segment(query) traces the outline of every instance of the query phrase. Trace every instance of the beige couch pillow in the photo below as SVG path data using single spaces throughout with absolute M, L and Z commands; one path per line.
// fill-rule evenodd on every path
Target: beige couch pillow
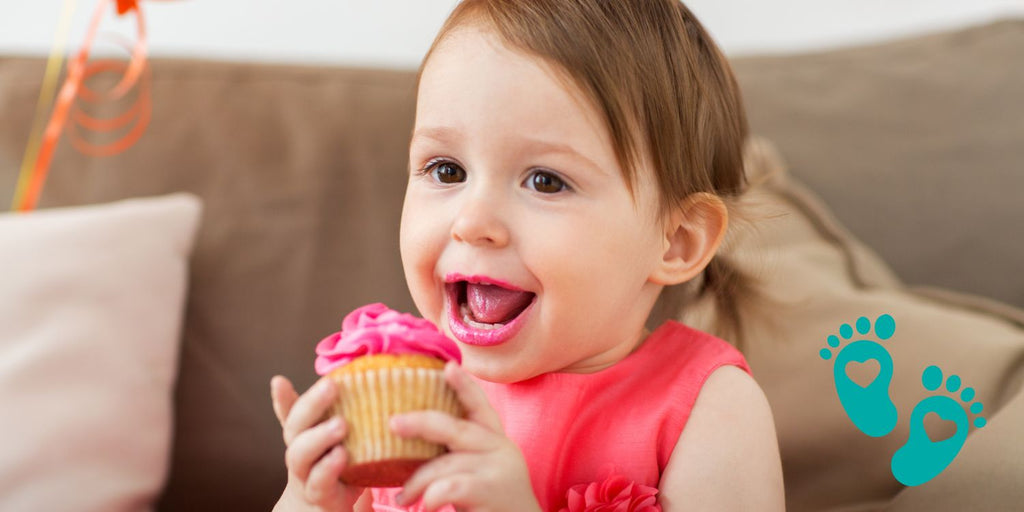
M 1011 510 L 1024 501 L 1024 447 L 1019 438 L 1024 429 L 1024 399 L 1020 391 L 1024 362 L 1024 312 L 990 301 L 944 292 L 906 289 L 882 261 L 838 223 L 818 199 L 788 175 L 770 143 L 760 140 L 751 145 L 747 164 L 753 180 L 767 180 L 750 192 L 745 204 L 763 218 L 753 230 L 734 232 L 727 253 L 744 269 L 759 276 L 767 300 L 743 310 L 748 362 L 773 407 L 783 461 L 789 510 Z M 982 429 L 970 425 L 968 438 L 949 466 L 932 480 L 907 488 L 894 477 L 891 465 L 895 452 L 908 443 L 912 427 L 920 438 L 922 421 L 911 421 L 911 413 L 924 399 L 933 395 L 951 396 L 972 421 L 981 416 L 988 422 Z M 892 358 L 892 379 L 884 391 L 895 407 L 898 420 L 890 432 L 873 438 L 855 427 L 838 398 L 834 365 L 838 353 L 862 337 L 877 342 Z M 945 378 L 955 375 L 977 393 L 968 400 L 942 387 L 930 392 L 921 381 L 925 368 L 936 364 Z M 885 372 L 886 363 L 879 358 L 845 366 L 851 380 L 864 386 Z M 922 429 L 935 442 L 954 436 L 953 423 L 925 414 Z M 714 312 L 706 301 L 688 310 L 682 320 L 711 332 Z M 884 339 L 876 331 L 876 320 L 884 314 L 894 318 L 895 332 Z M 870 333 L 840 336 L 843 323 L 853 328 L 862 316 Z M 831 334 L 841 343 L 833 349 L 827 341 Z M 975 402 L 983 404 L 980 414 L 969 410 Z M 822 359 L 821 349 L 828 350 L 830 359 Z
M 138 511 L 151 508 L 166 478 L 171 438 L 172 402 L 187 277 L 188 260 L 200 213 L 199 199 L 187 193 L 156 198 L 129 200 L 105 205 L 47 210 L 26 214 L 0 214 L 0 268 L 3 274 L 0 295 L 0 437 L 0 510 Z
M 770 137 L 787 159 L 787 171 L 816 193 L 848 230 L 880 256 L 907 284 L 922 284 L 986 296 L 1024 309 L 1024 274 L 1019 271 L 1024 252 L 1024 237 L 1010 235 L 1021 231 L 1024 182 L 1024 65 L 1024 15 L 979 25 L 873 44 L 819 52 L 732 59 L 753 130 Z

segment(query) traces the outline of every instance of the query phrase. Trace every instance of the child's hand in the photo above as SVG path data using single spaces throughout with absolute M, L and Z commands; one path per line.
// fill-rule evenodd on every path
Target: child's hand
M 426 510 L 433 511 L 446 504 L 451 504 L 460 510 L 488 512 L 505 511 L 540 511 L 540 507 L 534 495 L 525 461 L 519 449 L 505 434 L 498 415 L 489 403 L 482 389 L 454 363 L 449 363 L 445 369 L 446 380 L 454 389 L 467 412 L 467 419 L 459 419 L 438 411 L 421 411 L 393 416 L 391 422 L 392 431 L 404 437 L 416 437 L 446 445 L 450 452 L 422 466 L 405 484 L 400 497 L 400 504 L 404 506 L 414 503 L 421 495 Z
M 276 376 L 271 381 L 271 392 L 274 410 L 281 425 L 286 446 L 285 460 L 289 474 L 287 487 L 276 509 L 300 510 L 315 507 L 326 510 L 351 510 L 363 489 L 346 486 L 337 480 L 347 461 L 347 454 L 339 444 L 346 435 L 347 428 L 343 419 L 334 415 L 328 421 L 321 421 L 325 416 L 337 393 L 337 387 L 331 379 L 324 377 L 299 397 L 291 383 L 286 377 Z

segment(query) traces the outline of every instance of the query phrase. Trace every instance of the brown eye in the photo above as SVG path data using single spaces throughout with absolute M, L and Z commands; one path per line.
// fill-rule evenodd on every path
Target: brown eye
M 564 181 L 553 174 L 547 172 L 539 171 L 529 177 L 528 181 L 531 187 L 541 193 L 557 193 L 568 188 Z
M 466 172 L 459 166 L 450 162 L 439 162 L 432 173 L 438 182 L 448 184 L 462 182 L 466 180 Z

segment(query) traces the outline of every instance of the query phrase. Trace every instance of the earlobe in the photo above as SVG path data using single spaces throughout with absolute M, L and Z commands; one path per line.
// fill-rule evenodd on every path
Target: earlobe
M 680 207 L 672 211 L 666 222 L 663 244 L 665 249 L 655 270 L 650 277 L 650 281 L 665 286 L 678 284 L 688 281 L 702 272 L 721 245 L 728 225 L 728 211 L 723 201 L 717 196 L 704 192 L 689 195 Z

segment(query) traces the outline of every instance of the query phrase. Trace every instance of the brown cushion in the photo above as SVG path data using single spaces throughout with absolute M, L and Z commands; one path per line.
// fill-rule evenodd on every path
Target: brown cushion
M 1019 236 L 1024 215 L 1021 193 L 1024 184 L 1024 65 L 1024 18 L 894 42 L 813 54 L 735 59 L 734 63 L 754 131 L 772 139 L 790 164 L 792 173 L 819 195 L 848 229 L 879 253 L 906 283 L 936 286 L 981 295 L 1024 307 L 1024 275 L 1019 268 L 1024 256 L 1024 237 Z
M 192 258 L 176 404 L 175 435 L 171 473 L 161 510 L 268 510 L 280 495 L 286 480 L 281 433 L 269 401 L 269 379 L 278 372 L 292 378 L 300 390 L 313 383 L 314 344 L 338 328 L 344 313 L 367 302 L 382 301 L 398 309 L 413 310 L 399 263 L 398 228 L 414 109 L 414 76 L 408 72 L 165 61 L 153 62 L 153 121 L 146 135 L 125 154 L 98 160 L 77 155 L 66 141 L 60 145 L 40 207 L 86 204 L 184 190 L 202 197 L 206 209 Z M 0 59 L 0 193 L 8 199 L 22 154 L 43 68 L 41 59 Z
M 733 232 L 728 252 L 744 269 L 756 275 L 767 299 L 742 311 L 748 348 L 745 354 L 774 411 L 783 462 L 788 510 L 846 510 L 858 506 L 878 507 L 895 497 L 891 510 L 1004 510 L 1024 500 L 1024 463 L 1024 447 L 1019 443 L 1024 405 L 1020 390 L 1024 372 L 1024 311 L 948 292 L 921 294 L 902 287 L 879 257 L 842 227 L 814 194 L 786 173 L 780 158 L 768 142 L 755 139 L 748 154 L 748 168 L 755 180 L 768 180 L 751 191 L 745 202 L 761 220 L 752 230 Z M 971 428 L 966 444 L 947 471 L 927 483 L 904 489 L 889 469 L 894 452 L 908 441 L 911 411 L 923 399 L 934 394 L 922 386 L 922 370 L 931 365 L 938 365 L 946 375 L 958 374 L 964 385 L 974 387 L 988 425 L 980 429 Z M 893 358 L 893 377 L 888 390 L 899 416 L 894 431 L 881 437 L 868 437 L 853 425 L 838 399 L 832 365 L 845 342 L 825 361 L 818 354 L 844 323 L 853 326 L 860 316 L 873 321 L 885 313 L 895 319 L 895 333 L 890 339 L 857 335 L 853 338 L 878 341 Z M 713 332 L 714 311 L 707 301 L 690 309 L 682 319 L 699 328 Z M 852 365 L 845 368 L 855 381 L 865 384 L 881 370 L 876 359 L 870 369 Z M 952 425 L 926 419 L 924 426 L 934 440 L 953 434 Z

